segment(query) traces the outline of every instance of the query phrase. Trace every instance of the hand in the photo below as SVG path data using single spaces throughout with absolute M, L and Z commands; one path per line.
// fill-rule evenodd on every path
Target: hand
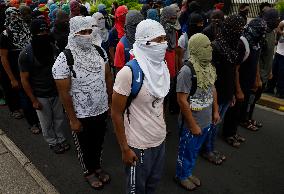
M 122 152 L 122 157 L 123 163 L 129 166 L 131 166 L 135 165 L 135 162 L 138 161 L 138 158 L 135 153 L 132 149 L 127 149 L 127 150 Z
M 19 82 L 15 79 L 16 80 L 11 80 L 11 85 L 13 89 L 19 89 L 20 87 L 20 86 Z
M 236 106 L 235 105 L 236 103 L 236 99 L 235 95 L 234 95 L 231 102 L 230 107 Z
M 218 111 L 214 111 L 213 114 L 212 118 L 212 122 L 215 126 L 220 120 L 220 116 Z
M 82 126 L 81 122 L 77 119 L 73 121 L 70 120 L 70 124 L 71 130 L 77 133 L 82 131 L 83 126 Z
M 202 134 L 201 128 L 197 125 L 195 126 L 190 129 L 192 134 L 194 135 L 198 135 L 197 136 Z
M 43 109 L 42 108 L 42 105 L 36 98 L 32 103 L 34 109 L 39 110 Z
M 242 102 L 244 101 L 244 93 L 240 90 L 241 91 L 237 91 L 236 94 L 236 100 Z

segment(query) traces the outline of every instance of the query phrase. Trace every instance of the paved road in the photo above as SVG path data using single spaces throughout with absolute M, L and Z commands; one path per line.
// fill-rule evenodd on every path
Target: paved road
M 256 114 L 256 118 L 263 121 L 264 127 L 261 131 L 254 133 L 241 128 L 239 132 L 247 138 L 247 142 L 243 144 L 240 149 L 235 149 L 228 146 L 219 138 L 217 142 L 218 149 L 226 153 L 228 160 L 221 166 L 215 166 L 200 158 L 194 173 L 202 179 L 202 187 L 191 193 L 209 194 L 279 194 L 284 193 L 284 126 L 284 116 L 279 115 L 269 111 L 257 109 Z M 6 133 L 58 190 L 61 194 L 88 194 L 95 193 L 87 184 L 82 177 L 82 172 L 76 157 L 76 153 L 73 144 L 71 150 L 63 155 L 56 155 L 51 152 L 46 145 L 41 135 L 37 136 L 30 133 L 24 120 L 13 120 L 8 116 L 8 112 L 6 108 L 0 108 L 0 128 L 6 131 Z M 123 194 L 124 186 L 124 176 L 119 149 L 112 129 L 110 129 L 105 140 L 104 161 L 105 169 L 112 173 L 112 180 L 111 184 L 106 186 L 104 190 L 96 193 L 106 194 Z M 168 126 L 173 132 L 167 137 L 166 163 L 164 175 L 158 189 L 157 194 L 183 194 L 188 193 L 177 186 L 172 180 L 175 170 L 175 165 L 177 149 L 177 133 L 175 125 L 176 121 L 176 116 L 168 116 Z M 71 141 L 70 133 L 66 130 L 70 140 Z

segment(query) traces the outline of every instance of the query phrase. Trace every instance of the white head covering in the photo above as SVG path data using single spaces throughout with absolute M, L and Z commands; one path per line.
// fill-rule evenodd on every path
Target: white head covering
M 99 32 L 103 42 L 106 42 L 108 39 L 108 31 L 105 26 L 105 22 L 104 15 L 102 13 L 98 12 L 94 13 L 92 16 L 94 19 L 94 24 L 99 28 Z
M 86 18 L 91 24 L 92 28 L 93 44 L 98 45 L 96 46 L 101 46 L 102 42 L 103 42 L 99 28 L 98 29 L 97 24 L 94 18 L 90 16 L 86 16 Z
M 76 41 L 76 33 L 80 32 L 80 31 L 88 29 L 92 29 L 92 25 L 89 18 L 80 16 L 76 16 L 70 19 L 70 32 L 68 38 L 68 43 L 66 47 L 68 49 L 70 49 L 74 58 L 74 65 L 75 65 L 88 71 L 92 72 L 96 72 L 101 69 L 102 64 L 101 61 L 102 59 L 97 51 L 94 46 L 92 46 L 86 50 L 82 49 L 78 44 Z M 91 36 L 91 42 L 95 41 L 94 40 L 93 36 Z
M 146 86 L 150 93 L 152 95 L 158 98 L 162 98 L 166 96 L 169 91 L 170 85 L 170 76 L 169 71 L 166 64 L 163 59 L 165 54 L 162 50 L 166 51 L 167 46 L 167 42 L 159 44 L 164 48 L 159 50 L 154 50 L 157 48 L 150 45 L 146 45 L 146 43 L 158 37 L 166 34 L 164 29 L 161 24 L 156 21 L 148 19 L 139 23 L 136 30 L 135 38 L 135 42 L 133 46 L 133 53 L 143 72 L 145 76 L 145 82 Z M 157 60 L 157 59 L 162 57 L 162 60 Z

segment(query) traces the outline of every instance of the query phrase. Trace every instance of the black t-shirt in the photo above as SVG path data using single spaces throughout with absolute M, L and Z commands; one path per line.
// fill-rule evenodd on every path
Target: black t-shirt
M 55 82 L 52 75 L 52 70 L 53 62 L 48 65 L 41 64 L 32 53 L 32 49 L 30 44 L 20 53 L 19 60 L 19 68 L 21 72 L 29 72 L 29 79 L 33 92 L 36 97 L 40 97 L 44 98 L 57 96 L 57 92 Z M 54 59 L 52 60 L 54 63 L 56 57 L 54 53 Z
M 236 64 L 233 64 L 227 60 L 225 55 L 221 50 L 216 43 L 217 42 L 213 42 L 212 45 L 212 50 L 213 48 L 212 55 L 212 64 L 214 65 L 216 69 L 217 79 L 215 83 L 215 85 L 217 92 L 218 97 L 217 97 L 219 105 L 220 104 L 225 103 L 231 101 L 235 92 L 235 76 Z
M 255 83 L 257 70 L 257 66 L 258 64 L 261 51 L 261 49 L 257 47 L 254 47 L 250 46 L 250 53 L 247 59 L 240 65 L 239 74 L 240 83 L 242 91 L 246 93 L 250 91 L 253 87 Z
M 21 51 L 22 50 L 17 48 L 13 45 L 12 40 L 12 35 L 8 35 L 7 31 L 6 30 L 2 32 L 0 36 L 0 49 L 4 49 L 8 50 L 8 59 L 10 66 L 11 69 L 14 75 L 17 80 L 20 80 L 20 76 L 18 66 L 18 58 Z M 1 72 L 3 70 L 2 68 Z

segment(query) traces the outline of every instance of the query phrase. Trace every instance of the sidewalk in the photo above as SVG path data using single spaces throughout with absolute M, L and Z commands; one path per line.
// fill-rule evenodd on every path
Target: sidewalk
M 35 167 L 25 156 L 11 140 L 6 136 L 4 132 L 0 129 L 0 184 L 0 193 L 3 194 L 59 194 L 53 186 L 47 180 Z
M 262 96 L 260 100 L 259 99 L 258 104 L 274 109 L 280 111 L 284 112 L 284 99 L 281 99 L 271 95 L 267 94 L 262 94 Z

